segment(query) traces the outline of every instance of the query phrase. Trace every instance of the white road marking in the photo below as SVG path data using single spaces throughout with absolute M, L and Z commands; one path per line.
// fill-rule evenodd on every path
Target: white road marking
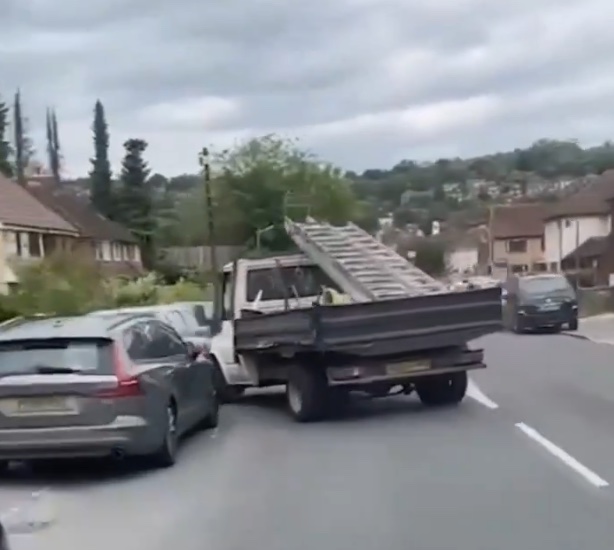
M 479 387 L 474 383 L 472 379 L 469 379 L 467 391 L 467 396 L 468 396 L 487 408 L 494 410 L 499 408 L 499 405 L 493 401 L 481 391 Z
M 550 453 L 566 465 L 584 478 L 592 485 L 600 488 L 609 486 L 609 483 L 593 471 L 588 468 L 551 441 L 546 438 L 533 428 L 522 422 L 515 424 L 523 433 L 546 449 Z
M 36 532 L 46 527 L 55 522 L 56 516 L 54 506 L 53 497 L 49 488 L 44 488 L 33 492 L 19 503 L 5 512 L 0 512 L 0 518 L 9 533 L 20 534 Z

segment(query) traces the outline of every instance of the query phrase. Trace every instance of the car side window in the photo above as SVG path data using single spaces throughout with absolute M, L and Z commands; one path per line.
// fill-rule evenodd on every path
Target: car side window
M 147 323 L 147 335 L 148 344 L 146 350 L 146 359 L 155 360 L 187 354 L 187 349 L 184 343 L 172 327 L 157 321 L 151 321 Z
M 180 333 L 186 333 L 188 330 L 188 326 L 186 321 L 183 315 L 178 311 L 169 311 L 164 314 L 166 321 L 176 330 Z
M 122 339 L 124 347 L 130 358 L 134 361 L 144 360 L 147 359 L 149 341 L 149 337 L 147 333 L 147 328 L 145 323 L 137 323 L 123 332 Z

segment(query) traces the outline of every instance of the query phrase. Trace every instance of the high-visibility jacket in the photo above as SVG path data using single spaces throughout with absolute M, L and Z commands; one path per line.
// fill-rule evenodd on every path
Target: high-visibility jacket
M 330 287 L 325 287 L 323 290 L 323 304 L 328 305 L 337 305 L 346 304 L 352 302 L 349 296 L 341 293 Z

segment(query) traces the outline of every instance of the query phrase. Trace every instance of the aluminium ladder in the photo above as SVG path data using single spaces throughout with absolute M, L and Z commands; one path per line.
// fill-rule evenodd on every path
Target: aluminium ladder
M 288 234 L 298 247 L 355 301 L 362 302 L 444 293 L 449 292 L 444 284 L 437 281 L 419 269 L 388 247 L 357 226 L 351 223 L 340 227 L 317 222 L 309 218 L 304 224 L 286 219 L 285 227 Z

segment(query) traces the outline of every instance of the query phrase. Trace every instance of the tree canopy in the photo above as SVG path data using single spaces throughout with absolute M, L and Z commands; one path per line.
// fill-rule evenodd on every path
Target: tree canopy
M 315 157 L 299 148 L 296 142 L 271 135 L 240 143 L 237 147 L 212 155 L 212 186 L 215 206 L 214 211 L 216 231 L 225 244 L 235 244 L 255 246 L 257 242 L 268 249 L 277 250 L 285 248 L 288 243 L 283 227 L 284 218 L 303 219 L 308 215 L 335 223 L 344 223 L 362 215 L 361 205 L 355 199 L 350 183 L 340 170 L 320 161 Z M 178 215 L 186 244 L 201 244 L 207 237 L 207 221 L 205 213 L 204 186 L 201 185 L 180 202 Z

